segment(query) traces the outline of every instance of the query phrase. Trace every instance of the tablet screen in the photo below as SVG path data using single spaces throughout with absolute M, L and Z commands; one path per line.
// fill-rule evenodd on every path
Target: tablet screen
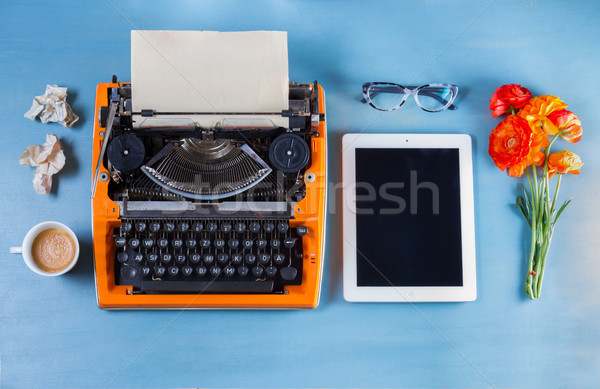
M 462 264 L 459 148 L 426 149 L 396 148 L 357 148 L 355 152 L 356 166 L 356 231 L 357 285 L 366 287 L 415 286 L 463 286 Z

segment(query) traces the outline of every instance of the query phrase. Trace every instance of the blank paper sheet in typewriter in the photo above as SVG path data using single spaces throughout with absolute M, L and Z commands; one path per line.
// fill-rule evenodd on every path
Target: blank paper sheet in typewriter
M 287 127 L 289 119 L 281 117 L 281 110 L 288 110 L 289 89 L 287 39 L 287 32 L 265 31 L 239 32 L 188 31 L 157 31 L 133 30 L 131 34 L 131 64 L 133 113 L 139 113 L 143 110 L 153 110 L 155 114 L 182 113 L 204 113 L 204 115 L 188 115 L 204 127 L 214 126 L 214 122 L 229 118 L 243 119 L 248 118 L 270 120 L 274 125 Z M 205 113 L 217 113 L 213 118 Z M 253 115 L 238 115 L 245 112 Z

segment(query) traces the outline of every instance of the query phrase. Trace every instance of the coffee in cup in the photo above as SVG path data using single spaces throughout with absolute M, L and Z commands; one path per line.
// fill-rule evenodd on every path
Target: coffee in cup
M 75 244 L 71 236 L 65 231 L 58 228 L 49 228 L 40 232 L 33 241 L 31 250 L 33 259 L 37 266 L 42 270 L 53 273 L 63 270 L 72 262 L 75 254 Z
M 10 251 L 13 253 L 18 253 L 22 254 L 26 264 L 30 269 L 39 274 L 47 276 L 57 276 L 66 273 L 74 267 L 77 261 L 79 254 L 79 244 L 75 235 L 71 229 L 61 223 L 51 221 L 41 223 L 33 227 L 27 234 L 21 247 L 12 247 Z

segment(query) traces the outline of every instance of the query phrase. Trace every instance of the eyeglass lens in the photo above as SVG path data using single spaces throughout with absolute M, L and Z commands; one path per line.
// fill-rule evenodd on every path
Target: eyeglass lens
M 367 93 L 373 105 L 381 110 L 391 110 L 396 108 L 402 101 L 404 97 L 404 89 L 396 85 L 386 84 L 379 84 L 377 85 L 371 85 L 368 89 Z
M 430 87 L 423 88 L 418 91 L 415 97 L 419 106 L 424 109 L 430 111 L 438 111 L 443 109 L 447 107 L 450 103 L 452 101 L 454 92 L 451 88 L 440 86 L 428 86 Z

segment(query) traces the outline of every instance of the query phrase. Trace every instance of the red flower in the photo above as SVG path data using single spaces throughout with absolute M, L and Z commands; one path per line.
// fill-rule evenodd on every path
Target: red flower
M 528 89 L 516 84 L 509 84 L 500 86 L 491 97 L 489 109 L 492 110 L 492 117 L 496 117 L 506 113 L 511 107 L 518 109 L 523 107 L 531 99 L 532 95 Z
M 582 135 L 581 121 L 579 119 L 575 114 L 567 110 L 563 109 L 564 110 L 556 111 L 552 112 L 548 117 L 556 127 L 558 130 L 560 137 L 568 142 L 572 143 L 576 143 L 581 139 Z
M 540 150 L 541 145 L 537 142 L 533 132 L 526 120 L 519 118 L 514 115 L 510 115 L 504 120 L 490 133 L 489 153 L 494 161 L 495 165 L 503 171 L 508 167 L 508 175 L 515 177 L 520 177 L 526 167 L 532 164 L 539 165 L 543 163 L 544 155 Z

